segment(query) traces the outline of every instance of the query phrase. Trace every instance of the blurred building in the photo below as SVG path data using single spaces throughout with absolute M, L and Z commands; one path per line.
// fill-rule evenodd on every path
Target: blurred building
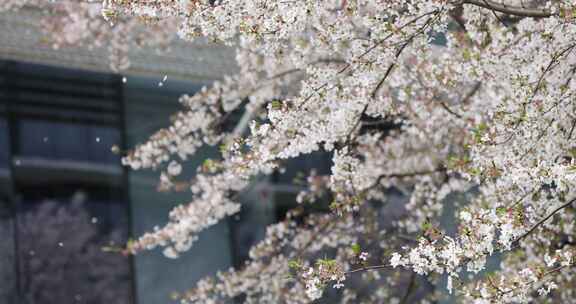
M 39 22 L 46 12 L 37 9 L 26 8 L 15 13 L 11 12 L 0 13 L 0 58 L 27 62 L 109 73 L 109 53 L 106 47 L 91 49 L 79 47 L 69 47 L 57 49 L 53 49 L 42 32 Z M 168 75 L 172 78 L 189 80 L 193 82 L 206 84 L 220 78 L 225 74 L 232 73 L 235 69 L 234 54 L 232 50 L 215 44 L 197 43 L 191 43 L 176 39 L 170 44 L 168 52 L 160 52 L 154 49 L 140 49 L 134 48 L 130 50 L 130 69 L 126 72 L 132 75 L 158 77 L 162 78 L 162 75 Z

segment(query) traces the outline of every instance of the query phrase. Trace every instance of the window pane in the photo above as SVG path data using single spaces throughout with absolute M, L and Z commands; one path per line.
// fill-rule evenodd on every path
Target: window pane
M 104 163 L 114 163 L 119 164 L 119 157 L 111 152 L 111 146 L 120 144 L 120 132 L 116 129 L 111 127 L 82 124 L 56 122 L 37 120 L 21 120 L 19 123 L 19 151 L 21 156 L 28 157 L 40 157 L 57 160 L 86 161 Z
M 116 75 L 92 73 L 14 62 L 9 70 L 4 71 L 9 82 L 2 84 L 8 94 L 4 104 L 9 106 L 0 115 L 11 119 L 0 126 L 8 128 L 15 144 L 12 150 L 1 151 L 10 141 L 0 133 L 0 161 L 12 168 L 8 197 L 9 219 L 0 222 L 7 232 L 0 231 L 4 247 L 12 240 L 14 244 L 11 248 L 1 248 L 0 284 L 4 284 L 1 274 L 11 274 L 3 269 L 13 268 L 9 281 L 15 286 L 11 291 L 17 301 L 0 299 L 0 303 L 37 304 L 63 303 L 130 304 L 133 296 L 131 259 L 122 255 L 119 249 L 127 243 L 129 231 L 129 205 L 127 200 L 124 171 L 120 164 L 119 156 L 112 153 L 111 147 L 122 144 L 120 79 Z M 8 259 L 9 252 L 13 260 Z

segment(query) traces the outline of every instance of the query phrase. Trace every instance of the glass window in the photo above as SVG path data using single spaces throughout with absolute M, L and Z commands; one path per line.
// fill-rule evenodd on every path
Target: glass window
M 120 78 L 106 74 L 90 73 L 22 63 L 12 62 L 6 65 L 0 64 L 1 117 L 0 122 L 0 170 L 10 182 L 0 197 L 0 236 L 3 240 L 0 251 L 0 303 L 34 304 L 39 303 L 133 303 L 132 274 L 131 258 L 122 255 L 119 250 L 128 240 L 130 228 L 129 205 L 127 196 L 125 172 L 121 166 L 119 156 L 111 153 L 111 146 L 122 145 Z M 10 150 L 9 142 L 16 143 Z
M 116 128 L 95 125 L 59 122 L 40 120 L 23 119 L 18 121 L 19 144 L 18 149 L 20 155 L 24 157 L 41 157 L 56 160 L 82 161 L 115 164 L 119 164 L 119 156 L 111 152 L 112 146 L 121 144 L 120 139 L 120 131 Z

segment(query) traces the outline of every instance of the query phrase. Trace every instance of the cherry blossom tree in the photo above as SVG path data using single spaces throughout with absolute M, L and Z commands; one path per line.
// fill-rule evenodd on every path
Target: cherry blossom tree
M 330 174 L 322 177 L 312 172 L 307 181 L 309 187 L 298 196 L 299 207 L 289 212 L 285 220 L 269 227 L 265 239 L 253 248 L 246 266 L 203 280 L 180 297 L 181 303 L 218 303 L 227 298 L 242 296 L 249 303 L 309 303 L 337 289 L 342 303 L 404 303 L 408 301 L 436 302 L 441 288 L 473 303 L 574 303 L 576 165 L 576 80 L 576 2 L 565 0 L 320 0 L 282 1 L 254 0 L 104 0 L 101 4 L 58 1 L 57 6 L 99 7 L 103 17 L 88 16 L 75 9 L 62 10 L 60 26 L 54 26 L 56 41 L 75 42 L 96 35 L 105 40 L 115 36 L 116 27 L 138 21 L 151 34 L 175 31 L 182 40 L 202 39 L 235 47 L 239 72 L 180 100 L 183 108 L 168 126 L 126 154 L 122 162 L 134 169 L 159 169 L 162 189 L 182 188 L 181 164 L 203 146 L 219 146 L 220 156 L 205 161 L 190 184 L 191 200 L 172 210 L 168 224 L 129 243 L 126 250 L 132 254 L 161 246 L 167 256 L 175 258 L 193 246 L 199 232 L 240 210 L 237 194 L 259 176 L 282 172 L 289 160 L 318 151 L 329 153 L 333 163 Z M 379 220 L 382 206 L 391 203 L 391 188 L 406 196 L 405 212 L 386 221 Z M 328 200 L 331 214 L 311 214 L 302 219 L 301 207 Z M 10 0 L 0 8 L 13 9 L 26 5 L 51 6 L 43 1 Z M 440 226 L 440 216 L 452 213 L 458 230 L 450 234 Z M 437 285 L 444 277 L 447 283 L 428 292 L 418 292 L 414 279 Z M 499 271 L 485 273 L 487 258 L 500 255 Z M 99 22 L 92 32 L 76 32 L 86 23 Z M 129 43 L 119 39 L 111 49 L 129 48 Z M 455 197 L 455 210 L 444 210 L 450 197 Z M 230 127 L 236 113 L 242 118 Z

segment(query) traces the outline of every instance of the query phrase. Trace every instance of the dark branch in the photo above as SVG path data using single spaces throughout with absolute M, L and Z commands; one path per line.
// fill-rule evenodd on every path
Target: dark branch
M 410 276 L 410 279 L 409 284 L 404 295 L 401 300 L 400 304 L 404 304 L 408 303 L 408 299 L 409 299 L 416 286 L 416 273 L 414 272 L 412 272 Z
M 441 172 L 445 172 L 446 168 L 442 166 L 440 167 L 432 170 L 413 172 L 406 173 L 390 174 L 382 175 L 378 177 L 374 184 L 364 190 L 369 190 L 380 185 L 380 184 L 383 179 L 392 178 L 408 178 L 420 176 L 425 175 L 429 175 Z
M 462 119 L 462 116 L 459 114 L 453 111 L 445 102 L 441 101 L 440 104 L 444 110 L 448 111 L 447 112 L 460 119 Z
M 573 133 L 576 126 L 576 119 L 574 119 L 568 136 L 568 140 L 572 139 L 571 138 Z
M 532 234 L 535 230 L 549 219 L 554 215 L 565 208 L 569 207 L 569 206 L 575 202 L 576 202 L 576 198 L 573 198 L 566 203 L 558 207 L 548 215 L 544 218 L 534 225 L 533 224 L 532 228 L 522 235 L 516 239 L 513 243 L 514 245 L 518 243 L 523 239 L 527 237 Z
M 537 8 L 528 8 L 508 5 L 494 1 L 490 0 L 464 0 L 460 3 L 465 4 L 473 5 L 481 7 L 505 14 L 523 17 L 546 18 L 554 15 L 549 9 Z
M 467 104 L 470 99 L 477 93 L 480 88 L 482 84 L 481 82 L 476 82 L 472 89 L 470 90 L 466 96 L 462 99 L 461 104 Z
M 368 266 L 356 269 L 346 272 L 346 274 L 351 274 L 353 273 L 366 271 L 375 270 L 387 269 L 394 268 L 390 265 L 378 265 L 374 266 Z
M 500 23 L 506 27 L 507 26 L 505 22 L 500 18 L 494 9 L 489 5 L 491 4 L 486 1 L 488 0 L 482 0 L 484 4 L 485 4 L 487 8 L 489 8 L 491 12 L 492 12 L 494 16 Z
M 422 27 L 415 33 L 409 37 L 405 43 L 403 43 L 401 47 L 396 51 L 395 56 L 395 60 L 397 60 L 400 56 L 404 50 L 415 38 L 417 36 L 425 32 L 428 26 L 438 17 L 439 13 L 437 11 L 434 16 L 430 17 Z M 397 63 L 398 62 L 394 61 L 389 66 L 386 71 L 384 75 L 375 88 L 372 92 L 371 95 L 372 98 L 375 98 L 379 90 L 393 70 Z

